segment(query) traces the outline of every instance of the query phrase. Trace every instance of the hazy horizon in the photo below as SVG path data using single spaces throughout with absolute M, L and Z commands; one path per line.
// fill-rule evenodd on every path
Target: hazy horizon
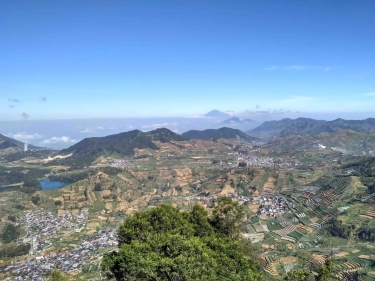
M 253 122 L 244 124 L 228 123 L 222 123 L 228 118 L 209 118 L 205 117 L 195 118 L 183 118 L 179 117 L 161 118 L 150 118 L 86 119 L 64 120 L 24 120 L 0 121 L 0 134 L 31 144 L 44 147 L 56 149 L 64 149 L 88 137 L 100 137 L 118 133 L 125 132 L 136 129 L 143 131 L 148 131 L 160 128 L 167 128 L 179 134 L 192 130 L 217 129 L 223 127 L 229 127 L 246 131 L 261 125 L 264 121 L 279 120 L 286 118 L 296 119 L 300 117 L 317 119 L 322 120 L 333 120 L 338 118 L 349 119 L 365 119 L 371 117 L 370 113 L 352 114 L 347 115 L 343 114 L 337 116 L 333 114 L 329 116 L 331 118 L 324 118 L 318 114 L 288 113 L 271 113 L 267 114 L 258 114 L 256 118 L 252 118 Z

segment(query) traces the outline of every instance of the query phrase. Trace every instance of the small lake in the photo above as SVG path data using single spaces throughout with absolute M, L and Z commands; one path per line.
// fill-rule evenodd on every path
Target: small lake
M 54 180 L 44 179 L 39 181 L 41 185 L 42 190 L 48 190 L 60 188 L 71 184 L 71 182 L 60 181 Z

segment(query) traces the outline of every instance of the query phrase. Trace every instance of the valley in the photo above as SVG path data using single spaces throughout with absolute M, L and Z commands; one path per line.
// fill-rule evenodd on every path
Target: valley
M 282 280 L 289 270 L 308 269 L 313 276 L 330 257 L 334 258 L 333 276 L 338 280 L 353 280 L 358 276 L 363 280 L 375 280 L 375 271 L 374 267 L 375 249 L 372 245 L 375 240 L 374 177 L 375 163 L 370 156 L 373 148 L 369 134 L 343 131 L 316 136 L 304 135 L 283 135 L 270 142 L 254 138 L 241 137 L 235 129 L 218 138 L 206 132 L 198 139 L 182 137 L 166 129 L 160 129 L 146 133 L 133 132 L 98 139 L 87 139 L 63 151 L 39 150 L 4 154 L 0 160 L 1 197 L 0 228 L 2 234 L 0 269 L 1 279 L 8 280 L 21 275 L 31 278 L 41 278 L 57 267 L 73 278 L 99 279 L 102 254 L 117 247 L 116 229 L 121 222 L 138 211 L 147 210 L 164 203 L 185 211 L 191 210 L 194 205 L 198 204 L 211 213 L 220 197 L 229 197 L 239 202 L 245 211 L 241 229 L 242 236 L 252 242 L 252 250 L 267 280 Z M 42 190 L 39 181 L 46 179 L 59 182 L 67 182 L 67 186 Z M 368 143 L 365 154 L 353 148 L 355 143 Z M 334 149 L 341 146 L 345 151 Z

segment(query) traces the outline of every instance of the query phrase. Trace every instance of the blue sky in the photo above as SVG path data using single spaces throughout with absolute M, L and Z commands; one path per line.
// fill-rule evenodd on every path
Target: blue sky
M 216 0 L 182 1 L 174 0 L 138 1 L 63 1 L 4 1 L 0 1 L 0 120 L 147 117 L 187 116 L 203 114 L 212 109 L 231 110 L 241 115 L 246 111 L 288 110 L 304 112 L 375 112 L 375 1 L 345 1 L 341 0 L 287 1 Z

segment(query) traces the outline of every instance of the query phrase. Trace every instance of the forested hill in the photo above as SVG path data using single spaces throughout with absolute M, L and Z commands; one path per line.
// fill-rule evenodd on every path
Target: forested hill
M 318 120 L 307 118 L 302 118 L 292 119 L 286 118 L 278 121 L 267 121 L 258 127 L 247 132 L 249 135 L 263 139 L 270 140 L 286 134 L 297 134 L 318 135 L 322 133 L 332 133 L 344 130 L 351 130 L 359 132 L 375 132 L 375 118 L 369 118 L 362 120 L 352 120 L 336 119 L 332 121 Z
M 25 143 L 22 142 L 0 134 L 0 149 L 14 148 L 18 148 L 23 149 Z M 37 146 L 31 145 L 29 143 L 28 148 L 31 149 L 42 149 L 42 148 Z
M 202 131 L 196 130 L 191 130 L 186 132 L 181 135 L 184 139 L 189 139 L 214 140 L 222 138 L 225 139 L 237 139 L 237 138 L 248 141 L 252 141 L 257 139 L 246 134 L 240 130 L 224 127 L 223 128 L 217 129 L 210 129 Z
M 169 142 L 172 141 L 182 141 L 184 140 L 180 135 L 175 133 L 168 129 L 164 128 L 159 128 L 157 129 L 146 133 L 147 137 L 148 137 L 153 141 Z
M 146 133 L 139 130 L 135 130 L 118 134 L 111 135 L 103 137 L 97 137 L 87 138 L 68 148 L 61 151 L 64 154 L 74 153 L 74 156 L 84 157 L 91 156 L 97 156 L 105 154 L 111 154 L 113 153 L 125 156 L 126 155 L 134 155 L 134 149 L 147 149 L 147 148 L 155 150 L 160 148 L 153 142 L 156 141 L 166 142 L 173 141 L 178 141 L 183 139 L 179 135 L 165 128 L 161 128 Z
M 323 133 L 318 135 L 298 134 L 285 134 L 269 142 L 266 146 L 272 150 L 270 151 L 288 152 L 293 153 L 293 151 L 299 151 L 303 150 L 308 151 L 325 148 L 329 150 L 332 149 L 340 152 L 344 154 L 361 155 L 375 155 L 375 133 L 367 133 L 350 130 L 343 130 L 332 133 Z

